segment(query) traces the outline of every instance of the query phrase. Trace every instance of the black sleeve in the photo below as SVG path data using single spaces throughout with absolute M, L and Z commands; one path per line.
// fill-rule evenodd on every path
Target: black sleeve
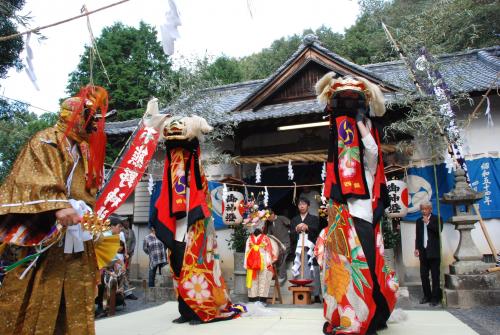
M 317 238 L 319 235 L 319 218 L 316 216 L 308 214 L 308 223 L 307 221 L 308 228 L 309 240 L 314 243 L 316 243 Z
M 298 218 L 297 216 L 293 218 L 292 218 L 290 226 L 290 235 L 291 243 L 294 244 L 297 242 L 298 236 L 296 230 L 297 225 L 300 223 Z

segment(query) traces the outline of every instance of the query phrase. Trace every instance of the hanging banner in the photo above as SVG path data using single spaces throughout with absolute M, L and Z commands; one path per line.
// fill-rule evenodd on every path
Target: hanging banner
M 500 158 L 479 158 L 466 161 L 467 166 L 472 188 L 477 191 L 481 191 L 485 192 L 485 196 L 478 202 L 482 219 L 500 218 Z M 423 202 L 430 201 L 433 205 L 433 213 L 437 215 L 436 186 L 433 165 L 422 167 L 408 169 L 408 215 L 403 219 L 406 221 L 414 221 L 421 217 L 420 206 Z M 441 200 L 444 193 L 451 191 L 455 185 L 454 175 L 448 172 L 447 166 L 443 163 L 436 166 L 439 196 Z M 440 213 L 444 221 L 447 221 L 453 214 L 452 206 L 444 203 L 440 201 Z
M 95 208 L 97 214 L 100 218 L 104 219 L 117 210 L 125 201 L 134 190 L 137 184 L 142 177 L 146 168 L 156 149 L 159 138 L 159 134 L 154 128 L 143 126 L 136 134 L 128 150 L 124 155 L 120 164 L 116 169 L 108 183 L 97 200 Z

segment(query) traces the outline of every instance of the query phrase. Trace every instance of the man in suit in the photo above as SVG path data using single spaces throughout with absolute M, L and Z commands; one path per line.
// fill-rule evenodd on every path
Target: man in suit
M 291 241 L 294 241 L 295 246 L 299 245 L 298 240 L 302 232 L 306 233 L 309 241 L 313 244 L 313 248 L 319 234 L 319 220 L 318 216 L 309 214 L 310 201 L 306 198 L 299 198 L 298 208 L 299 214 L 292 219 L 290 228 L 291 234 Z M 319 266 L 315 257 L 313 260 L 314 274 L 311 278 L 310 271 L 303 271 L 306 278 L 314 279 L 314 289 L 312 293 L 314 297 L 314 302 L 321 303 L 320 296 L 321 289 L 320 278 L 320 273 Z
M 429 201 L 420 205 L 422 216 L 416 222 L 416 236 L 414 255 L 419 258 L 420 264 L 420 274 L 424 296 L 420 302 L 422 304 L 429 303 L 433 306 L 437 306 L 441 300 L 440 277 L 440 264 L 441 258 L 440 237 L 440 233 L 443 227 L 441 218 L 432 214 L 432 205 Z M 432 283 L 432 292 L 429 278 L 429 272 L 431 273 Z

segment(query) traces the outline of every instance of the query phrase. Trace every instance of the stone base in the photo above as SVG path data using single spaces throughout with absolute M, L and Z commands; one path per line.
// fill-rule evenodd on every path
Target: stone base
M 246 286 L 246 271 L 234 271 L 234 286 L 233 290 L 235 295 L 247 295 L 248 291 L 247 287 Z
M 483 306 L 500 306 L 500 290 L 453 290 L 445 289 L 444 292 L 446 299 L 447 307 L 460 308 L 467 308 Z
M 487 269 L 491 267 L 491 264 L 486 263 L 482 261 L 476 260 L 474 261 L 457 261 L 450 265 L 450 273 L 453 274 L 460 275 L 477 274 L 484 273 Z
M 465 275 L 445 274 L 445 288 L 444 293 L 446 297 L 447 306 L 464 308 L 480 306 L 500 306 L 500 273 L 487 273 L 483 274 L 475 274 Z
M 493 290 L 497 289 L 500 290 L 500 273 L 496 272 L 491 273 L 465 275 L 445 274 L 445 288 L 452 290 Z
M 144 298 L 144 302 L 146 303 L 151 302 L 157 302 L 176 301 L 177 299 L 175 290 L 173 288 L 159 287 L 152 287 L 150 288 L 148 287 L 145 292 Z

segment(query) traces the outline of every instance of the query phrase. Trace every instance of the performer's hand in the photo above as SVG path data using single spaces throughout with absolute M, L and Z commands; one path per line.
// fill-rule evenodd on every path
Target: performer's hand
M 300 223 L 298 226 L 297 224 L 296 231 L 300 233 L 300 232 L 304 232 L 308 230 L 308 226 L 304 223 Z
M 74 225 L 80 223 L 81 219 L 79 215 L 77 213 L 73 208 L 64 208 L 66 209 L 61 209 L 55 212 L 55 215 L 58 222 L 63 226 L 67 226 Z
M 356 115 L 355 120 L 356 118 L 356 122 L 364 122 L 364 121 L 366 117 L 366 109 L 364 108 L 359 108 Z
M 414 252 L 415 257 L 419 257 L 419 250 L 417 249 L 415 249 Z

